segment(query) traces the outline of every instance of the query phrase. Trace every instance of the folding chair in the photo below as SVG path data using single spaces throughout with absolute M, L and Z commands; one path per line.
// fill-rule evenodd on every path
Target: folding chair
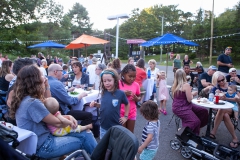
M 174 117 L 175 119 L 175 121 L 177 132 L 180 127 L 180 120 L 181 120 L 177 115 L 173 114 L 172 117 L 167 125 L 169 126 L 171 122 L 173 119 Z M 170 87 L 169 90 L 169 94 L 173 101 L 173 97 L 172 92 Z

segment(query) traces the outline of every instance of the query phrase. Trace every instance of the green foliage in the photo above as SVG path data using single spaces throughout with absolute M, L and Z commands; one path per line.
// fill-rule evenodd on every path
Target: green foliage
M 191 53 L 187 56 L 189 56 L 189 59 L 195 59 L 196 57 L 196 53 Z

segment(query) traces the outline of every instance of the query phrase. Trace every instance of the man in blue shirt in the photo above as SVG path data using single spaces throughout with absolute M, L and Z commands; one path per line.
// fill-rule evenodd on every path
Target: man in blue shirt
M 87 95 L 85 92 L 84 92 L 77 97 L 73 97 L 69 96 L 63 84 L 60 80 L 62 77 L 62 67 L 58 64 L 51 64 L 48 68 L 48 82 L 50 86 L 50 90 L 52 97 L 53 97 L 59 102 L 59 106 L 62 113 L 66 115 L 71 115 L 77 120 L 82 120 L 81 125 L 86 125 L 92 123 L 92 114 L 88 112 L 77 110 L 70 110 L 69 106 L 75 105 L 79 103 L 83 97 Z
M 229 71 L 229 69 L 233 67 L 233 63 L 231 58 L 230 56 L 231 50 L 232 52 L 232 47 L 226 47 L 225 52 L 225 53 L 219 55 L 217 59 L 218 71 L 221 71 L 225 76 L 228 75 Z

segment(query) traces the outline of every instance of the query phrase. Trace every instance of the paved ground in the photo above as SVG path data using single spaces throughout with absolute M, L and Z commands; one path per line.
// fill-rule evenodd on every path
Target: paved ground
M 172 112 L 172 100 L 170 99 L 167 103 L 167 115 L 160 115 L 161 126 L 160 137 L 160 143 L 159 147 L 155 160 L 179 160 L 184 159 L 180 153 L 170 148 L 170 140 L 173 140 L 175 136 L 176 130 L 176 126 L 174 120 L 169 124 L 171 125 L 167 125 L 172 117 L 173 113 Z M 226 145 L 228 146 L 231 141 L 231 136 L 229 132 L 227 130 L 223 122 L 220 126 L 218 131 L 216 135 L 217 138 L 215 142 Z M 146 123 L 145 119 L 141 116 L 138 108 L 138 114 L 136 122 L 134 134 L 138 137 L 139 141 L 140 142 L 141 142 L 141 138 L 142 128 L 143 128 L 145 123 Z M 168 67 L 168 77 L 167 81 L 168 85 L 172 85 L 173 81 L 173 76 L 172 67 Z M 201 129 L 201 131 L 200 135 L 205 135 L 206 127 L 205 127 Z M 166 70 L 166 66 L 156 66 L 161 70 Z M 236 130 L 236 134 L 240 140 L 240 136 L 239 131 Z M 240 148 L 239 146 L 238 149 Z

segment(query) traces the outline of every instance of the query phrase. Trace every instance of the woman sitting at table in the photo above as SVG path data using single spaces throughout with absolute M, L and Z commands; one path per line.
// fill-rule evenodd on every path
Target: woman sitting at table
M 63 124 L 60 120 L 50 113 L 44 105 L 43 103 L 44 99 L 45 85 L 44 83 L 46 79 L 41 73 L 39 69 L 34 65 L 29 65 L 24 67 L 19 71 L 14 89 L 13 99 L 15 100 L 11 102 L 11 108 L 10 114 L 12 118 L 16 118 L 17 126 L 21 128 L 29 130 L 35 133 L 38 137 L 36 156 L 47 159 L 61 156 L 70 153 L 79 149 L 84 149 L 90 154 L 92 153 L 97 144 L 91 132 L 84 131 L 80 133 L 70 133 L 65 136 L 61 137 L 56 137 L 51 134 L 49 129 L 46 126 L 47 123 L 59 128 L 61 127 L 65 127 L 68 125 Z M 63 116 L 72 122 L 71 127 L 76 128 L 78 123 L 72 116 L 68 115 Z
M 237 148 L 239 143 L 238 139 L 234 130 L 234 127 L 231 121 L 230 117 L 233 113 L 232 109 L 231 108 L 229 109 L 219 109 L 215 118 L 214 125 L 214 127 L 211 132 L 210 136 L 212 139 L 216 139 L 215 134 L 216 136 L 217 130 L 222 120 L 225 124 L 232 137 L 232 142 L 229 143 L 230 147 L 235 148 Z M 216 71 L 213 75 L 212 79 L 212 83 L 215 87 L 213 88 L 211 92 L 215 94 L 217 92 L 227 92 L 228 86 L 228 84 L 223 73 L 219 71 Z M 238 99 L 236 98 L 226 98 L 226 96 L 221 96 L 220 99 L 229 101 L 238 102 Z
M 194 98 L 192 97 L 197 95 L 197 91 L 195 91 L 191 92 L 191 88 L 186 79 L 186 75 L 183 69 L 178 69 L 175 74 L 175 77 L 174 82 L 172 88 L 173 99 L 172 108 L 173 113 L 179 117 L 182 121 L 182 126 L 185 127 L 189 127 L 198 136 L 200 132 L 200 128 L 205 127 L 203 126 L 207 125 L 208 119 L 208 112 L 205 108 L 192 104 L 191 101 Z
M 78 61 L 76 61 L 72 63 L 71 67 L 74 74 L 71 75 L 72 82 L 72 86 L 76 87 L 77 88 L 81 88 L 85 87 L 83 85 L 87 84 L 88 86 L 89 82 L 89 75 L 85 74 L 87 73 L 82 72 L 82 66 L 80 62 Z M 64 80 L 62 81 L 66 81 L 69 79 L 67 78 L 63 78 Z
M 6 97 L 6 93 L 7 93 L 10 81 L 14 78 L 14 76 L 11 72 L 13 64 L 12 61 L 8 60 L 6 60 L 2 62 L 2 67 L 0 67 L 0 93 L 2 97 Z

